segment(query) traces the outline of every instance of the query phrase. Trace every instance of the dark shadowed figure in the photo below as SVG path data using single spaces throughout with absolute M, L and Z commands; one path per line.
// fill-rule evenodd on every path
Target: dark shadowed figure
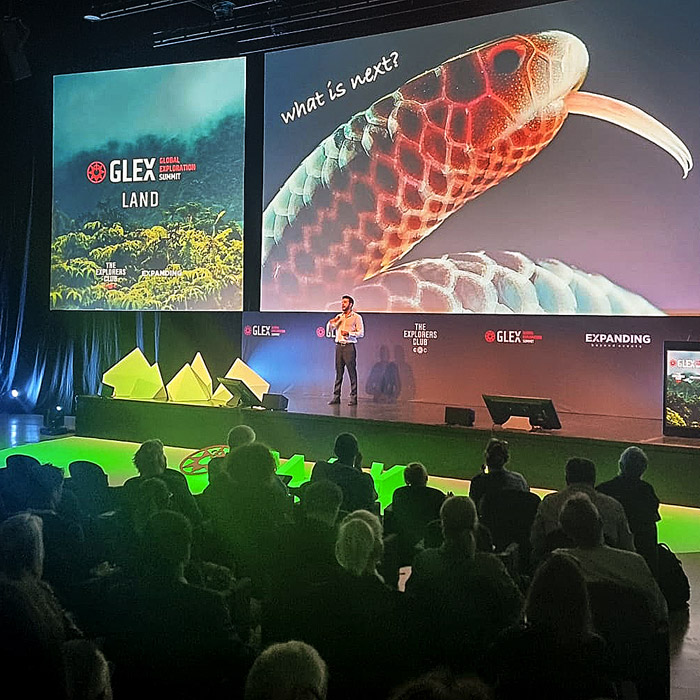
M 248 675 L 245 690 L 244 700 L 325 700 L 328 686 L 328 669 L 325 662 L 313 647 L 301 641 L 290 641 L 270 646 L 261 653 L 255 661 Z
M 105 652 L 115 663 L 114 692 L 125 697 L 164 696 L 176 698 L 206 697 L 217 692 L 227 683 L 240 692 L 245 671 L 246 654 L 232 627 L 228 610 L 222 597 L 216 592 L 189 584 L 183 575 L 190 556 L 192 541 L 192 526 L 182 514 L 171 511 L 161 511 L 154 514 L 144 526 L 141 542 L 143 552 L 137 577 L 114 587 L 105 601 L 100 636 L 106 637 Z
M 440 548 L 424 550 L 415 557 L 411 575 L 406 584 L 406 593 L 413 602 L 413 617 L 411 622 L 415 627 L 413 639 L 420 640 L 420 650 L 415 649 L 425 670 L 443 665 L 459 673 L 474 670 L 477 659 L 502 630 L 515 623 L 519 618 L 522 599 L 520 592 L 501 561 L 493 554 L 477 551 L 476 538 L 478 519 L 474 502 L 467 497 L 450 497 L 445 500 L 440 511 L 444 542 Z
M 563 554 L 555 554 L 539 567 L 531 584 L 524 610 L 524 622 L 505 631 L 487 653 L 480 665 L 483 676 L 495 686 L 497 698 L 505 700 L 535 697 L 566 698 L 570 700 L 585 700 L 613 695 L 605 644 L 601 637 L 594 633 L 586 584 L 575 561 Z
M 390 360 L 389 348 L 385 345 L 381 345 L 379 352 L 379 359 L 372 367 L 366 385 L 366 393 L 370 395 L 375 403 L 394 403 L 398 398 L 401 393 L 401 381 L 397 364 Z
M 636 551 L 643 557 L 656 577 L 658 568 L 657 553 L 657 523 L 661 518 L 659 512 L 659 500 L 652 485 L 641 479 L 648 466 L 648 459 L 643 450 L 632 445 L 623 451 L 619 459 L 619 474 L 611 480 L 598 485 L 597 491 L 612 497 L 619 501 L 623 507 L 633 534 Z

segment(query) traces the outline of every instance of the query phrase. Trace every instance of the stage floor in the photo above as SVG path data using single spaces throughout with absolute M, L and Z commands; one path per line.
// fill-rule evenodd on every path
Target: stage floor
M 666 437 L 662 435 L 662 421 L 642 418 L 558 412 L 562 426 L 561 430 L 545 431 L 562 437 L 661 445 L 700 449 L 700 440 Z M 374 402 L 370 399 L 360 399 L 357 406 L 348 406 L 346 396 L 339 405 L 327 405 L 331 397 L 305 396 L 289 396 L 288 412 L 313 415 L 345 417 L 376 421 L 413 423 L 424 425 L 444 425 L 445 405 L 418 401 L 387 403 Z M 486 407 L 471 407 L 475 412 L 474 428 L 481 430 L 500 429 L 493 425 Z

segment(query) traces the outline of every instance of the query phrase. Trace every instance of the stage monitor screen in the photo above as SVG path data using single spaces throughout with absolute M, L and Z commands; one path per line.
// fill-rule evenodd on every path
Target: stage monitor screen
M 553 429 L 561 429 L 561 424 L 551 399 L 546 398 L 482 395 L 483 399 L 493 423 L 497 425 L 503 425 L 511 416 L 527 417 L 532 428 Z
M 700 314 L 698 174 L 692 164 L 700 149 L 700 81 L 699 4 L 648 0 L 573 0 L 437 25 L 279 52 L 266 55 L 261 309 L 322 311 L 336 307 L 342 294 L 352 294 L 358 311 L 395 312 L 633 316 Z
M 51 257 L 50 307 L 65 310 L 242 310 L 245 58 L 54 76 L 53 173 L 53 211 Z
M 664 393 L 663 404 L 664 414 L 663 431 L 664 435 L 700 438 L 700 342 L 674 342 L 666 341 L 664 345 Z

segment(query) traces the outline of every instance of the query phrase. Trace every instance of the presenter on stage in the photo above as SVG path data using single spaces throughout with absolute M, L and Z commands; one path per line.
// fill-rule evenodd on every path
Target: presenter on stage
M 351 296 L 345 295 L 341 299 L 341 312 L 329 321 L 328 325 L 335 330 L 335 363 L 336 375 L 333 396 L 328 405 L 339 404 L 344 371 L 347 366 L 351 389 L 350 399 L 348 405 L 352 406 L 357 405 L 357 385 L 356 352 L 357 339 L 364 337 L 364 324 L 361 316 L 353 311 L 354 305 L 354 300 Z

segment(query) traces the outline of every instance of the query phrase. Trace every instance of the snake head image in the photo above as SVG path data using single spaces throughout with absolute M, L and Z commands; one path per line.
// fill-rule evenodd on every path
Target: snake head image
M 569 114 L 581 114 L 606 120 L 641 135 L 669 152 L 680 163 L 685 178 L 693 164 L 686 146 L 664 125 L 635 107 L 609 97 L 579 91 L 588 71 L 589 54 L 582 40 L 561 30 L 498 39 L 477 47 L 419 75 L 343 123 L 302 161 L 267 207 L 263 216 L 263 308 L 321 310 L 340 294 L 369 280 L 377 281 L 411 249 L 467 203 L 520 170 L 554 139 Z

